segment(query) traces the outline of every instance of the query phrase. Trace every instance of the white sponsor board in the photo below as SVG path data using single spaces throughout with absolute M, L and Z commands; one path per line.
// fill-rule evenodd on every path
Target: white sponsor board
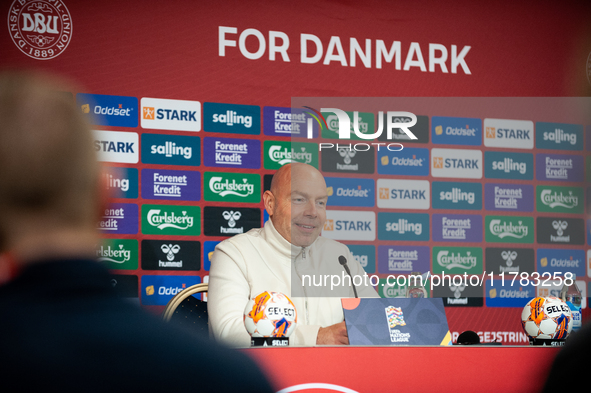
M 332 210 L 327 210 L 327 219 L 322 232 L 322 236 L 336 240 L 343 240 L 374 241 L 376 238 L 376 217 L 375 212 L 369 211 L 354 211 Z
M 455 149 L 447 149 L 433 148 L 431 151 L 431 173 L 433 177 L 454 178 L 460 178 L 481 179 L 483 175 L 483 155 L 481 150 Z
M 94 146 L 99 161 L 103 162 L 126 163 L 131 163 L 136 164 L 139 160 L 139 138 L 137 133 L 133 132 L 105 131 L 103 130 L 93 130 Z
M 377 204 L 379 208 L 404 209 L 421 209 L 425 210 L 430 208 L 430 183 L 426 180 L 410 180 L 388 179 L 378 179 L 377 183 L 378 195 Z
M 141 100 L 141 127 L 147 129 L 154 129 L 188 131 L 196 132 L 201 130 L 201 105 L 199 101 L 178 100 L 150 98 L 143 97 Z
M 490 119 L 484 119 L 484 145 L 488 147 L 495 147 L 521 149 L 533 149 L 534 145 L 534 125 L 532 121 L 524 120 Z

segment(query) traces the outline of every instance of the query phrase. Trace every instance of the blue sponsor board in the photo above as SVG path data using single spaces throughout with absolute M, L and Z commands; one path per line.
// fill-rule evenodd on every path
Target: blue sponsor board
M 558 181 L 581 182 L 584 180 L 584 174 L 585 164 L 583 156 L 563 154 L 536 154 L 536 180 Z
M 211 259 L 216 246 L 221 242 L 219 241 L 205 241 L 203 244 L 203 262 L 202 269 L 206 271 L 209 271 L 211 266 Z
M 583 125 L 560 123 L 536 122 L 536 149 L 543 149 L 566 150 L 583 150 Z
M 501 179 L 532 180 L 534 171 L 533 160 L 533 154 L 529 153 L 516 153 L 500 152 L 486 151 L 484 159 L 485 163 L 485 169 L 484 173 L 486 178 Z
M 104 234 L 137 234 L 139 227 L 138 205 L 126 203 L 111 203 L 102 211 L 102 215 L 97 225 L 97 229 Z
M 400 151 L 391 151 L 387 149 L 379 149 L 378 154 L 378 173 L 381 174 L 402 175 L 417 176 L 428 176 L 430 164 L 429 157 L 429 149 L 423 148 L 405 148 Z
M 104 95 L 80 93 L 76 94 L 76 102 L 79 108 L 91 124 L 106 126 L 121 127 L 138 127 L 138 99 L 135 97 Z
M 159 275 L 143 275 L 141 278 L 141 305 L 150 305 L 163 306 L 167 304 L 175 295 L 183 290 L 188 288 L 193 285 L 199 284 L 201 281 L 201 276 L 181 276 Z
M 259 106 L 218 103 L 205 102 L 203 105 L 203 125 L 204 131 L 209 132 L 234 133 L 256 135 L 260 135 L 260 119 L 261 115 Z
M 520 278 L 519 276 L 513 281 L 514 275 L 505 275 L 505 279 L 495 279 L 485 278 L 486 298 L 486 307 L 509 307 L 522 308 L 526 305 L 528 301 L 537 296 L 536 291 L 536 287 L 531 280 L 520 282 Z
M 585 140 L 586 150 L 589 151 L 591 151 L 591 125 L 587 125 L 585 128 L 585 135 L 586 133 Z
M 541 274 L 548 272 L 553 276 L 554 273 L 559 273 L 560 276 L 563 276 L 565 272 L 575 273 L 578 278 L 586 274 L 586 259 L 585 250 L 563 249 L 540 249 L 537 250 L 537 271 Z M 541 277 L 542 281 L 545 278 Z
M 327 177 L 326 180 L 328 196 L 327 205 L 330 206 L 350 206 L 373 207 L 375 203 L 375 185 L 373 179 L 349 178 L 341 178 Z
M 591 245 L 591 219 L 587 219 L 587 244 L 590 245 Z M 591 269 L 591 266 L 590 267 Z
M 430 249 L 428 246 L 384 246 L 380 245 L 378 248 L 378 269 L 379 273 L 390 274 L 410 274 L 413 272 L 418 272 L 423 273 L 429 271 L 431 266 Z
M 478 118 L 441 117 L 437 116 L 433 116 L 431 120 L 431 131 L 432 143 L 437 144 L 461 145 L 480 146 L 482 143 L 482 120 Z
M 507 184 L 487 183 L 485 186 L 485 209 L 491 211 L 499 211 L 497 210 L 512 211 L 529 212 L 533 211 L 534 205 L 534 192 L 533 185 L 517 184 Z
M 375 246 L 371 245 L 353 245 L 347 244 L 347 246 L 353 255 L 354 259 L 362 266 L 366 273 L 375 273 L 375 267 L 376 263 L 375 254 Z
M 431 183 L 432 189 L 432 208 L 438 209 L 482 210 L 482 187 L 481 183 L 447 182 L 435 182 L 437 181 Z
M 398 213 L 378 212 L 378 240 L 384 240 L 407 241 L 428 241 L 430 234 L 430 223 L 429 214 Z
M 112 198 L 136 199 L 138 196 L 138 171 L 136 168 L 108 167 L 106 172 L 103 174 L 105 182 L 104 183 L 106 191 L 110 193 Z
M 313 111 L 302 108 L 276 107 L 274 106 L 265 106 L 263 109 L 263 131 L 265 135 L 273 136 L 298 137 L 307 138 L 308 119 L 311 119 L 313 138 L 318 137 L 318 122 L 310 115 Z
M 201 173 L 196 171 L 161 170 L 159 169 L 142 169 L 142 199 L 149 199 L 171 200 L 186 201 L 199 201 L 201 197 Z
M 195 166 L 200 166 L 200 138 L 195 136 L 165 135 L 144 133 L 141 137 L 141 159 L 143 163 L 152 164 L 172 165 Z
M 258 169 L 261 165 L 261 146 L 259 140 L 230 138 L 225 138 L 205 137 L 203 143 L 203 162 L 205 166 L 214 167 L 241 168 Z

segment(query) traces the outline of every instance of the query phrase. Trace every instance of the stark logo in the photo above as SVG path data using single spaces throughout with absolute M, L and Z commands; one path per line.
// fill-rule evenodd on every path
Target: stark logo
M 72 31 L 72 20 L 69 12 L 64 3 L 59 0 L 52 1 L 42 0 L 15 0 L 10 7 L 8 14 L 8 24 L 9 32 L 14 43 L 23 53 L 32 58 L 40 60 L 47 60 L 55 58 L 63 52 L 71 41 Z

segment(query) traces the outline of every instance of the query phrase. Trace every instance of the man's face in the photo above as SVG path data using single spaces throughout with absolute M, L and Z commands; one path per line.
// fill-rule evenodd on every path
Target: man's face
M 326 219 L 326 203 L 327 199 L 326 184 L 321 174 L 306 167 L 294 166 L 291 175 L 291 181 L 284 181 L 278 188 L 274 197 L 275 203 L 272 215 L 273 224 L 280 234 L 294 245 L 302 247 L 306 247 L 312 244 L 320 234 Z

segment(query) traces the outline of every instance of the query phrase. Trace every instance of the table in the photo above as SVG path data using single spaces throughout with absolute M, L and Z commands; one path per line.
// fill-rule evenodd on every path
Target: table
M 283 393 L 292 392 L 388 392 L 392 391 L 419 392 L 539 392 L 544 383 L 549 368 L 559 349 L 550 347 L 510 346 L 484 346 L 421 347 L 365 347 L 359 346 L 337 347 L 321 347 L 251 348 L 242 350 L 254 359 L 268 375 L 277 390 Z

